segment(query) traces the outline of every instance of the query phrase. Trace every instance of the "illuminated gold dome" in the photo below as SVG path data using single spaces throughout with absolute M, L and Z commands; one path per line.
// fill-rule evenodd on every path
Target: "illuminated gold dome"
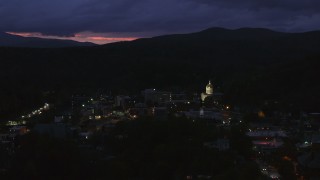
M 213 88 L 213 84 L 212 86 L 211 82 L 210 80 L 206 87 L 207 88 Z
M 210 81 L 209 82 L 206 87 L 206 94 L 213 94 L 213 86 Z

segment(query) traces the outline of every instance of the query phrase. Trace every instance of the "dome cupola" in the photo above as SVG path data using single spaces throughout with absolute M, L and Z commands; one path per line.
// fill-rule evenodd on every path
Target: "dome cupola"
M 213 84 L 212 86 L 211 82 L 210 80 L 206 87 L 206 94 L 213 94 Z

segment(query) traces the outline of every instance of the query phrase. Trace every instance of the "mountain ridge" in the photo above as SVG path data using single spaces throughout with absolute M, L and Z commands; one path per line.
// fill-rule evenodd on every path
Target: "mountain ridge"
M 216 35 L 212 37 L 218 37 L 218 35 L 232 35 L 232 34 L 241 35 L 241 33 L 246 34 L 250 33 L 256 36 L 262 35 L 266 36 L 272 34 L 276 36 L 293 35 L 303 34 L 316 33 L 320 33 L 320 31 L 310 31 L 298 33 L 285 32 L 275 31 L 270 29 L 264 28 L 254 28 L 246 27 L 235 29 L 230 29 L 218 27 L 211 27 L 213 28 L 208 28 L 200 31 L 188 33 L 174 34 L 169 34 L 156 36 L 148 38 L 140 38 L 136 40 L 130 41 L 128 43 L 142 40 L 153 39 L 165 38 L 175 36 L 180 36 L 180 37 L 197 35 L 206 34 L 214 34 Z M 109 43 L 111 44 L 115 44 L 119 42 L 114 42 L 116 43 Z M 230 37 L 233 38 L 236 36 L 234 35 Z M 104 44 L 107 45 L 109 44 Z
M 70 40 L 51 39 L 32 37 L 25 37 L 11 34 L 3 32 L 0 32 L 0 47 L 19 47 L 40 48 L 60 48 L 67 47 L 88 46 L 95 46 L 96 44 L 88 42 L 81 42 Z

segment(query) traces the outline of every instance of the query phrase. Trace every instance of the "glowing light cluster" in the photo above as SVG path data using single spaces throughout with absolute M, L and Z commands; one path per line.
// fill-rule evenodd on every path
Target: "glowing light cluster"
M 42 114 L 43 112 L 48 110 L 50 109 L 50 105 L 47 103 L 45 103 L 43 107 L 41 107 L 38 109 L 37 109 L 26 115 L 22 115 L 21 117 L 22 119 L 29 118 L 33 117 L 33 116 Z

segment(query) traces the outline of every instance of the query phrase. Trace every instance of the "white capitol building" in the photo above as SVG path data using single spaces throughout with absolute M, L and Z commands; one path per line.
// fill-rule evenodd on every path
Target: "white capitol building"
M 206 86 L 206 91 L 202 93 L 201 94 L 201 100 L 203 101 L 208 97 L 214 96 L 213 95 L 213 84 L 212 86 L 211 81 L 209 81 L 209 82 Z

